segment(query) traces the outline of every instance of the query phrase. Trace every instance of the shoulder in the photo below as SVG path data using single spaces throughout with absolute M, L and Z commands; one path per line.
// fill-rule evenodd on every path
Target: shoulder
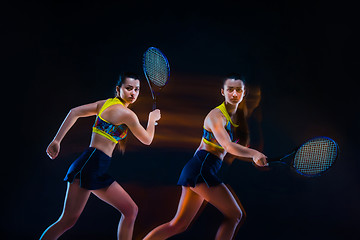
M 113 105 L 111 109 L 108 109 L 112 112 L 110 112 L 113 117 L 122 123 L 129 123 L 136 121 L 138 118 L 136 114 L 130 109 L 123 106 L 124 105 L 116 104 L 118 105 Z
M 125 107 L 121 104 L 116 104 L 108 106 L 104 105 L 109 99 L 105 100 L 98 101 L 98 113 L 101 114 L 101 117 L 115 125 L 118 125 L 136 120 L 137 118 L 136 114 L 131 110 Z M 106 107 L 105 108 L 105 109 L 102 108 Z
M 105 100 L 100 100 L 95 103 L 99 104 L 103 105 L 108 99 L 103 99 Z
M 96 112 L 99 113 L 100 111 L 100 110 L 107 100 L 107 99 L 103 100 L 100 100 L 93 103 L 96 105 Z
M 137 116 L 132 110 L 121 105 L 118 105 L 117 108 L 117 112 L 121 114 L 122 114 L 123 117 L 128 118 L 137 118 Z
M 223 114 L 220 109 L 216 108 L 213 108 L 208 114 L 205 119 L 205 124 L 211 124 L 209 125 L 218 124 L 225 124 L 226 120 L 225 116 Z
M 100 100 L 90 103 L 97 106 L 96 107 L 100 109 L 105 103 L 107 100 L 107 99 L 103 100 Z
M 226 118 L 219 108 L 215 108 L 211 110 L 207 116 L 208 117 L 212 120 L 223 121 L 221 120 L 226 120 Z
M 103 106 L 108 99 L 103 99 L 105 100 L 100 100 L 95 102 L 99 107 L 100 105 L 100 108 Z

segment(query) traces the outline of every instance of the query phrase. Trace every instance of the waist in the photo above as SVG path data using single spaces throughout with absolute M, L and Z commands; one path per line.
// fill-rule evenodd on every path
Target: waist
M 116 143 L 101 135 L 94 133 L 92 133 L 91 141 L 89 147 L 95 148 L 101 151 L 108 156 L 111 157 L 116 146 Z
M 106 159 L 111 159 L 111 156 L 110 156 L 100 149 L 93 146 L 90 146 L 83 152 L 86 153 L 88 152 L 92 154 L 90 155 L 96 155 L 101 158 Z
M 202 140 L 196 152 L 201 151 L 205 151 L 215 156 L 221 160 L 223 160 L 224 156 L 226 155 L 226 151 L 223 148 L 215 147 L 206 143 Z
M 201 159 L 205 157 L 211 161 L 216 162 L 220 162 L 221 164 L 222 160 L 218 155 L 213 153 L 213 152 L 205 150 L 206 149 L 199 149 L 195 152 L 194 157 L 195 155 L 197 156 Z

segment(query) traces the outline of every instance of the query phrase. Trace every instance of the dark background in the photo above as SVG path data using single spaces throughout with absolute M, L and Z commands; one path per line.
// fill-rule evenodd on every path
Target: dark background
M 341 155 L 334 168 L 323 177 L 310 179 L 299 178 L 284 167 L 276 167 L 269 171 L 259 170 L 249 163 L 238 161 L 222 169 L 223 178 L 238 196 L 247 213 L 247 219 L 235 239 L 357 239 L 360 194 L 359 159 L 357 155 L 359 126 L 358 122 L 357 75 L 355 71 L 359 68 L 358 23 L 356 7 L 345 2 L 335 3 L 324 1 L 230 1 L 200 3 L 196 2 L 121 2 L 113 3 L 95 2 L 49 1 L 44 3 L 16 2 L 4 6 L 2 57 L 5 61 L 3 72 L 3 138 L 6 143 L 3 152 L 1 235 L 8 239 L 37 239 L 49 224 L 55 221 L 61 212 L 66 186 L 62 180 L 70 164 L 89 143 L 94 118 L 80 119 L 64 139 L 59 157 L 53 161 L 46 156 L 45 150 L 70 108 L 113 96 L 116 80 L 120 71 L 134 71 L 142 74 L 142 53 L 150 46 L 157 46 L 167 55 L 171 66 L 171 80 L 158 100 L 162 115 L 152 146 L 143 146 L 130 135 L 125 156 L 115 154 L 110 172 L 140 206 L 133 239 L 139 239 L 156 226 L 171 219 L 175 213 L 181 190 L 176 183 L 182 168 L 191 156 L 200 142 L 203 120 L 207 112 L 222 102 L 219 90 L 221 77 L 229 72 L 242 72 L 246 74 L 251 97 L 251 89 L 261 89 L 261 101 L 249 123 L 254 147 L 262 148 L 267 156 L 280 155 L 311 137 L 324 135 L 334 139 L 340 144 Z M 92 196 L 76 226 L 60 239 L 115 239 L 120 213 Z M 187 232 L 171 239 L 213 239 L 223 216 L 215 209 L 209 204 Z M 145 126 L 152 105 L 147 84 L 142 75 L 142 92 L 133 109 Z

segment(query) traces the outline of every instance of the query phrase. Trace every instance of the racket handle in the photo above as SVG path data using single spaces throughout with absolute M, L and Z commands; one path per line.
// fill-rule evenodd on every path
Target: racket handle
M 266 158 L 267 162 L 277 162 L 281 160 L 281 158 L 267 158 L 267 160 Z

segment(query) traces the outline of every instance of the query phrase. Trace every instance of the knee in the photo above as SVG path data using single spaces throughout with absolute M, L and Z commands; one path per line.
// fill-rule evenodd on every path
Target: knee
M 66 217 L 64 216 L 59 219 L 58 222 L 62 227 L 65 230 L 67 230 L 73 227 L 76 223 L 79 217 L 80 216 L 67 216 Z
M 182 233 L 182 232 L 186 231 L 189 225 L 190 224 L 184 221 L 173 221 L 169 223 L 169 228 L 170 226 L 171 232 L 172 232 L 176 234 Z
M 131 216 L 135 219 L 137 217 L 138 213 L 139 210 L 137 204 L 136 206 L 135 202 L 131 208 Z
M 123 216 L 128 219 L 132 221 L 135 221 L 136 218 L 138 213 L 138 206 L 134 203 L 131 204 L 127 207 L 125 211 L 123 211 Z
M 225 216 L 227 219 L 235 223 L 235 224 L 239 224 L 241 220 L 242 221 L 244 219 L 245 215 L 241 209 L 239 208 L 237 208 L 237 209 L 233 211 L 227 216 Z

